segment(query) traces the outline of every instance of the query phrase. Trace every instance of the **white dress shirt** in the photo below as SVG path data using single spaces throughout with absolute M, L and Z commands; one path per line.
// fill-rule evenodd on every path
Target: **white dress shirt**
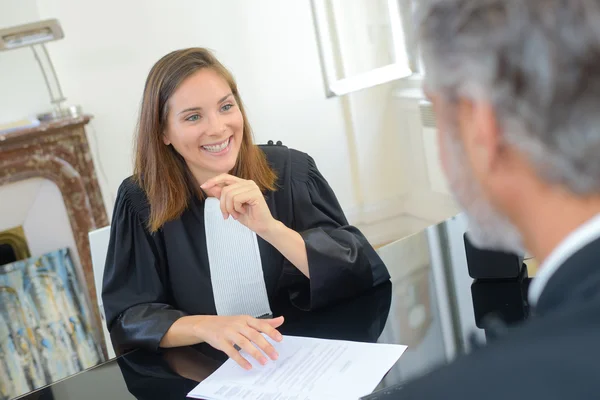
M 220 202 L 215 198 L 210 197 L 206 199 L 204 212 L 207 249 L 213 293 L 217 315 L 249 315 L 255 317 L 262 317 L 272 315 L 266 287 L 257 237 L 255 233 L 231 217 L 225 220 L 220 208 Z
M 573 255 L 587 245 L 600 237 L 600 213 L 580 226 L 572 232 L 557 246 L 540 266 L 539 271 L 532 281 L 529 288 L 528 297 L 530 305 L 535 306 L 545 286 L 554 273 Z

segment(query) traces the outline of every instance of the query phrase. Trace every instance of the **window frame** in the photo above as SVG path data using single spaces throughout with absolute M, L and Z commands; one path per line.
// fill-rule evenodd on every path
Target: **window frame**
M 330 9 L 328 0 L 311 0 L 312 9 L 319 54 L 325 89 L 325 94 L 327 98 L 337 97 L 382 84 L 407 78 L 417 78 L 421 73 L 419 54 L 413 35 L 412 17 L 415 0 L 386 0 L 390 21 L 395 62 L 384 66 L 372 69 L 366 72 L 343 78 L 338 78 L 338 71 L 343 64 L 339 42 L 338 30 L 335 24 L 335 9 Z

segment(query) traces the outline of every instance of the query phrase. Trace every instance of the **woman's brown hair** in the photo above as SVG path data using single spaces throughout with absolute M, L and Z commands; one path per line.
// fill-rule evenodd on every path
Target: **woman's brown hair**
M 137 130 L 137 137 L 135 155 L 134 178 L 146 194 L 150 207 L 148 226 L 151 232 L 155 232 L 167 222 L 179 217 L 187 207 L 192 196 L 205 197 L 183 159 L 171 145 L 164 145 L 163 135 L 167 126 L 168 108 L 168 100 L 184 80 L 203 68 L 210 68 L 222 76 L 229 85 L 243 117 L 244 124 L 242 141 L 236 164 L 230 173 L 240 178 L 254 181 L 263 192 L 275 190 L 276 175 L 269 165 L 264 154 L 253 142 L 252 131 L 233 76 L 206 48 L 190 48 L 172 52 L 160 59 L 152 68 L 146 81 Z

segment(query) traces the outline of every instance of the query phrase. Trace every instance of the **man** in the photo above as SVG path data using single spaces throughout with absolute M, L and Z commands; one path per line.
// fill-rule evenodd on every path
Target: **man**
M 452 364 L 404 386 L 397 396 L 402 399 L 600 399 L 600 0 L 419 0 L 421 7 L 419 30 L 426 73 L 425 89 L 434 107 L 438 122 L 438 135 L 442 164 L 455 197 L 469 217 L 471 240 L 481 247 L 516 252 L 527 250 L 541 261 L 540 270 L 530 286 L 529 299 L 534 315 L 526 322 L 485 347 L 457 360 Z

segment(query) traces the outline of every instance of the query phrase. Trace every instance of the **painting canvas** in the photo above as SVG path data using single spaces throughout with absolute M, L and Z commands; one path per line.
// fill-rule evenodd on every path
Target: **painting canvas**
M 76 273 L 68 249 L 61 249 L 44 255 L 0 266 L 0 400 L 9 399 L 96 365 L 102 361 L 102 352 L 95 340 L 92 325 L 92 315 L 85 297 L 85 293 Z

